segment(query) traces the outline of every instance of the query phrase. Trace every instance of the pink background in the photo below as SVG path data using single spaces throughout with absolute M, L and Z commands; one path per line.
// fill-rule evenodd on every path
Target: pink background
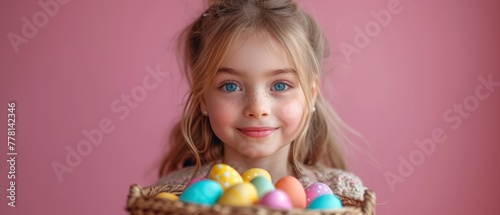
M 7 36 L 9 32 L 22 35 L 23 17 L 33 20 L 33 15 L 40 16 L 43 10 L 37 3 L 48 0 L 26 1 L 5 0 L 1 8 L 0 48 L 1 136 L 0 188 L 1 192 L 0 214 L 27 214 L 52 212 L 58 214 L 125 214 L 124 208 L 130 184 L 136 183 L 146 186 L 155 182 L 159 163 L 165 151 L 168 132 L 178 117 L 186 88 L 175 58 L 175 37 L 184 26 L 202 13 L 203 1 L 117 1 L 69 1 L 58 9 L 26 44 L 20 44 L 16 53 Z M 325 93 L 345 120 L 363 135 L 367 142 L 357 141 L 364 152 L 353 149 L 348 158 L 351 170 L 362 178 L 366 185 L 378 193 L 377 214 L 488 214 L 498 210 L 500 147 L 500 87 L 480 89 L 480 93 L 490 95 L 485 100 L 474 97 L 480 76 L 500 82 L 500 4 L 496 1 L 459 1 L 401 0 L 398 14 L 392 14 L 390 22 L 378 32 L 372 32 L 370 42 L 347 60 L 340 50 L 341 43 L 354 44 L 356 26 L 363 29 L 375 20 L 369 11 L 387 10 L 389 0 L 365 1 L 315 1 L 300 1 L 319 21 L 328 37 L 334 52 L 329 66 L 334 70 L 325 80 Z M 75 149 L 78 143 L 87 139 L 82 132 L 97 129 L 102 119 L 109 119 L 114 127 L 86 157 L 59 181 L 51 166 L 53 162 L 66 163 L 67 147 Z M 7 151 L 7 104 L 16 101 L 16 152 L 16 208 L 7 207 L 8 172 Z M 427 156 L 413 141 L 432 138 L 434 129 L 442 129 L 445 140 L 434 144 L 435 148 Z M 149 76 L 146 67 L 157 68 L 165 76 L 147 81 L 151 84 L 156 83 L 157 87 L 142 94 L 143 80 Z M 140 98 L 133 108 L 121 102 L 121 97 L 132 93 Z M 465 101 L 468 108 L 465 119 L 451 109 Z M 395 182 L 392 190 L 385 176 L 389 172 L 405 181 Z M 111 109 L 113 102 L 121 111 Z M 453 117 L 445 121 L 443 114 Z M 462 120 L 460 125 L 451 120 Z

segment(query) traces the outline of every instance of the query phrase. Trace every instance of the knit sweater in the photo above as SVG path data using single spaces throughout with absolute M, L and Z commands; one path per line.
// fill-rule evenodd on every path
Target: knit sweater
M 335 194 L 358 200 L 363 200 L 363 196 L 366 189 L 359 178 L 355 175 L 349 172 L 338 169 L 313 166 L 315 167 L 307 167 L 303 175 L 298 179 L 304 188 L 315 182 L 322 182 L 329 186 Z M 160 179 L 156 184 L 157 185 L 169 184 L 174 185 L 184 185 L 188 183 L 195 168 L 193 165 L 170 173 Z M 208 178 L 208 175 L 214 163 L 212 163 L 201 166 L 197 172 L 195 177 L 204 177 Z

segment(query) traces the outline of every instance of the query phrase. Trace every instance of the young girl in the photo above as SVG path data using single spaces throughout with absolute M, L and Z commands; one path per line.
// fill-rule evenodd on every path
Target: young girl
M 322 59 L 328 56 L 328 45 L 316 22 L 299 8 L 293 0 L 218 0 L 211 3 L 208 8 L 184 33 L 184 51 L 186 73 L 191 86 L 185 107 L 180 121 L 173 130 L 171 136 L 172 147 L 164 159 L 157 184 L 187 184 L 193 177 L 206 177 L 213 164 L 224 163 L 231 165 L 241 173 L 247 169 L 256 167 L 266 169 L 271 175 L 274 183 L 283 176 L 291 175 L 299 179 L 304 187 L 315 182 L 327 183 L 335 193 L 356 199 L 362 200 L 365 189 L 358 177 L 345 171 L 346 166 L 338 146 L 338 136 L 343 124 L 322 96 L 320 90 L 320 83 L 322 76 Z

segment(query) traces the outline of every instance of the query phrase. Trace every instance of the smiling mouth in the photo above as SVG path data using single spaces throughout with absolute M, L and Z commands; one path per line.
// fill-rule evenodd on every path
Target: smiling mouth
M 252 138 L 264 138 L 270 135 L 278 129 L 279 128 L 269 127 L 251 127 L 247 128 L 238 128 L 239 131 L 245 135 Z

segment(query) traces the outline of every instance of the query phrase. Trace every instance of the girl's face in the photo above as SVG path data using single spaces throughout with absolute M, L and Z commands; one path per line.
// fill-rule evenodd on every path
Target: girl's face
M 297 136 L 300 130 L 302 117 L 306 108 L 306 100 L 299 81 L 298 75 L 292 68 L 286 52 L 278 42 L 270 37 L 257 36 L 250 34 L 235 41 L 229 51 L 227 59 L 223 62 L 209 88 L 204 95 L 201 105 L 201 111 L 207 111 L 213 131 L 224 144 L 226 154 L 246 158 L 264 158 L 273 155 L 288 156 L 289 145 Z

